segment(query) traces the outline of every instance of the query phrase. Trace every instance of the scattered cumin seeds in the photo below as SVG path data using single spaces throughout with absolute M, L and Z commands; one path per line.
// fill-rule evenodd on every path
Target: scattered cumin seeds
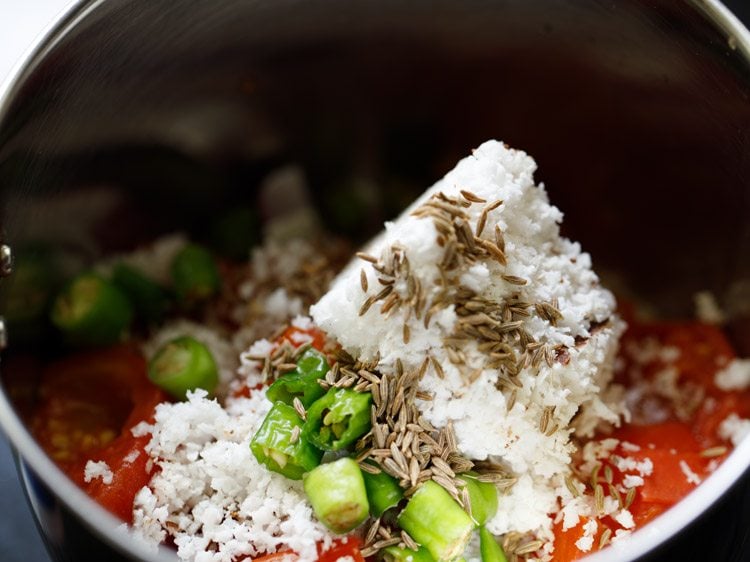
M 636 495 L 636 488 L 629 488 L 627 491 L 623 507 L 624 509 L 628 509 L 634 500 Z
M 369 296 L 363 303 L 359 310 L 358 314 L 359 316 L 363 316 L 369 309 L 374 303 L 376 299 L 372 296 Z
M 369 463 L 363 462 L 359 464 L 359 468 L 364 472 L 375 475 L 379 474 L 383 471 L 377 467 Z
M 488 216 L 486 208 L 481 214 L 476 226 L 475 235 L 478 239 L 481 235 L 484 230 Z
M 515 549 L 514 554 L 518 556 L 521 556 L 533 553 L 543 546 L 544 542 L 540 540 L 534 540 L 527 543 L 520 545 Z
M 575 484 L 572 476 L 568 474 L 565 478 L 565 483 L 567 488 L 570 492 L 573 497 L 577 498 L 581 495 L 580 491 Z
M 594 496 L 595 506 L 597 513 L 601 514 L 604 509 L 604 491 L 603 487 L 599 484 L 597 484 L 594 489 Z
M 410 329 L 407 323 L 406 322 L 403 324 L 402 337 L 404 344 L 408 344 L 409 343 L 411 334 Z
M 463 198 L 472 203 L 486 203 L 486 200 L 467 190 L 459 190 Z
M 289 440 L 290 444 L 296 444 L 299 439 L 300 434 L 301 430 L 300 426 L 295 426 L 292 430 Z
M 603 532 L 600 538 L 599 544 L 599 548 L 600 550 L 607 546 L 610 542 L 612 534 L 612 530 L 610 528 L 606 528 Z
M 440 379 L 444 379 L 445 377 L 445 373 L 442 367 L 438 361 L 433 357 L 435 356 L 430 356 L 430 360 L 435 371 L 437 375 Z
M 295 410 L 299 416 L 302 420 L 306 420 L 306 411 L 302 403 L 298 397 L 293 398 L 293 406 Z
M 419 550 L 419 545 L 407 532 L 402 530 L 400 535 L 402 540 L 407 548 L 411 550 L 415 551 Z
M 365 545 L 371 544 L 374 540 L 376 536 L 380 526 L 380 519 L 378 518 L 372 523 L 367 532 L 365 536 L 365 542 L 364 540 Z
M 363 293 L 367 293 L 368 289 L 368 282 L 366 273 L 364 269 L 363 267 L 360 271 L 360 282 Z
M 715 447 L 709 448 L 700 452 L 701 457 L 707 458 L 718 457 L 723 455 L 728 452 L 728 448 L 724 446 L 719 446 Z
M 358 258 L 371 263 L 376 264 L 378 263 L 378 260 L 374 257 L 368 254 L 361 252 L 357 252 L 356 255 Z
M 525 279 L 517 276 L 503 274 L 502 277 L 505 281 L 511 284 L 516 285 L 522 286 L 527 284 L 529 282 Z

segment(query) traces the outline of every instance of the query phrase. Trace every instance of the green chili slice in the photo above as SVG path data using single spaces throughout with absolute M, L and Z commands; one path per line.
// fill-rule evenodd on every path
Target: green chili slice
M 251 450 L 256 459 L 270 470 L 281 474 L 291 479 L 300 480 L 303 474 L 312 470 L 319 464 L 322 453 L 300 436 L 303 423 L 297 414 L 294 408 L 281 402 L 276 402 L 265 418 L 260 428 L 250 443 Z
M 189 307 L 199 304 L 209 299 L 218 293 L 220 286 L 220 276 L 216 263 L 208 250 L 196 244 L 188 244 L 177 253 L 171 265 L 171 272 L 175 293 L 182 304 Z
M 303 435 L 307 440 L 320 449 L 334 451 L 340 450 L 355 442 L 358 438 L 367 432 L 370 427 L 370 409 L 372 398 L 371 393 L 361 393 L 348 389 L 340 389 L 332 388 L 324 396 L 313 403 L 307 411 L 307 420 L 304 427 Z
M 163 319 L 170 305 L 170 299 L 166 290 L 158 284 L 133 267 L 123 263 L 119 263 L 114 266 L 112 274 L 112 282 L 125 293 L 133 304 L 137 315 L 141 317 L 147 324 L 156 324 Z
M 151 381 L 165 390 L 178 399 L 185 399 L 187 391 L 201 388 L 213 393 L 218 382 L 218 369 L 212 354 L 204 344 L 189 336 L 183 336 L 172 340 L 160 348 L 150 361 L 148 367 L 148 375 Z
M 393 546 L 383 549 L 383 559 L 387 562 L 435 562 L 432 556 L 426 548 L 422 547 L 415 551 L 407 548 L 400 548 L 396 546 Z
M 272 402 L 280 401 L 292 405 L 294 398 L 298 398 L 306 408 L 324 395 L 325 391 L 318 382 L 325 376 L 329 369 L 328 363 L 324 355 L 313 349 L 309 349 L 298 360 L 296 370 L 281 376 L 268 387 L 266 395 Z
M 503 549 L 492 534 L 483 526 L 479 530 L 480 536 L 480 550 L 482 562 L 507 562 L 507 559 Z
M 51 317 L 53 324 L 60 330 L 67 341 L 74 345 L 109 345 L 120 340 L 129 327 L 133 316 L 132 306 L 125 295 L 113 284 L 95 273 L 84 273 L 75 278 L 57 295 L 52 306 Z
M 381 516 L 384 512 L 396 506 L 403 498 L 403 490 L 399 485 L 396 479 L 383 471 L 377 474 L 373 474 L 363 471 L 362 474 L 365 482 L 371 515 L 376 518 Z
M 369 507 L 365 485 L 361 471 L 357 463 L 353 459 L 346 457 L 333 462 L 319 466 L 304 476 L 304 489 L 316 515 L 321 522 L 334 532 L 340 534 L 348 532 L 358 526 L 368 517 Z
M 443 487 L 430 480 L 423 483 L 410 499 L 398 518 L 399 526 L 404 530 L 418 543 L 425 547 L 437 561 L 449 561 L 461 557 L 476 525 L 471 518 Z
M 492 483 L 482 482 L 478 481 L 476 473 L 469 473 L 459 474 L 458 479 L 464 482 L 469 493 L 471 506 L 471 514 L 478 525 L 483 525 L 497 513 L 498 505 L 498 497 L 497 488 Z

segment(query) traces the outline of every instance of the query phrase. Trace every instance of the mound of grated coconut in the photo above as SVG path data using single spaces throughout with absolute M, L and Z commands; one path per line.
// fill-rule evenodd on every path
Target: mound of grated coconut
M 483 144 L 410 207 L 337 278 L 330 289 L 311 310 L 314 322 L 355 359 L 392 378 L 418 372 L 417 387 L 411 386 L 424 422 L 445 431 L 441 443 L 456 447 L 465 460 L 493 462 L 513 477 L 513 487 L 497 484 L 504 494 L 497 515 L 486 525 L 493 534 L 528 533 L 543 541 L 552 538 L 553 516 L 564 517 L 566 529 L 594 508 L 572 491 L 571 476 L 572 435 L 589 436 L 600 423 L 617 423 L 625 413 L 621 389 L 610 384 L 617 343 L 624 326 L 614 313 L 615 302 L 592 271 L 589 256 L 559 234 L 560 212 L 548 202 L 543 186 L 534 184 L 535 162 L 525 154 L 493 141 Z M 248 398 L 232 393 L 221 404 L 198 390 L 185 402 L 158 406 L 153 424 L 140 424 L 133 433 L 152 435 L 147 452 L 159 468 L 149 485 L 137 494 L 134 509 L 133 531 L 154 544 L 171 537 L 182 560 L 226 562 L 291 549 L 305 562 L 317 559 L 317 545 L 330 545 L 334 537 L 316 520 L 299 483 L 268 471 L 255 460 L 248 445 L 271 406 L 262 389 Z M 264 378 L 262 357 L 275 349 L 271 341 L 259 340 L 239 356 L 238 383 L 251 388 Z M 549 540 L 536 555 L 547 560 L 552 547 Z M 310 326 L 308 319 L 298 318 L 292 323 L 303 330 Z M 478 552 L 466 552 L 467 561 L 478 559 Z
M 532 532 L 540 539 L 551 539 L 552 515 L 572 497 L 564 482 L 571 473 L 572 434 L 589 437 L 600 422 L 617 423 L 625 413 L 621 388 L 610 384 L 614 358 L 624 326 L 615 314 L 615 302 L 611 293 L 601 287 L 588 255 L 577 244 L 560 236 L 561 212 L 549 202 L 543 186 L 534 184 L 535 161 L 525 153 L 491 140 L 483 144 L 418 199 L 336 279 L 330 291 L 310 311 L 315 322 L 359 361 L 376 361 L 381 374 L 416 368 L 427 360 L 430 365 L 419 384 L 421 395 L 430 398 L 416 402 L 424 417 L 438 429 L 452 423 L 460 453 L 472 460 L 489 460 L 502 465 L 517 478 L 488 527 L 495 534 Z

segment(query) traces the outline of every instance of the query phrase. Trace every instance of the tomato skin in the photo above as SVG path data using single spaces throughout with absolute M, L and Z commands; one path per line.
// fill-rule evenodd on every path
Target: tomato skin
M 553 562 L 569 562 L 580 559 L 594 551 L 598 550 L 598 545 L 602 534 L 606 527 L 602 521 L 597 520 L 597 529 L 593 537 L 593 545 L 591 550 L 587 552 L 581 551 L 575 543 L 583 536 L 585 524 L 589 522 L 590 518 L 582 516 L 577 525 L 566 530 L 563 530 L 561 522 L 556 523 L 553 528 L 554 538 Z
M 311 346 L 319 351 L 323 351 L 327 340 L 325 333 L 317 328 L 303 329 L 293 326 L 289 326 L 279 338 L 276 342 L 280 343 L 285 340 L 292 344 L 294 347 L 298 347 L 305 341 L 312 337 Z
M 134 495 L 151 479 L 154 469 L 144 448 L 151 436 L 133 437 L 131 428 L 143 421 L 152 421 L 155 407 L 160 403 L 168 400 L 168 396 L 148 380 L 145 360 L 137 350 L 126 345 L 80 353 L 49 364 L 42 376 L 40 390 L 40 403 L 32 422 L 32 430 L 40 444 L 66 474 L 91 497 L 115 515 L 127 522 L 131 520 Z M 111 484 L 105 484 L 100 477 L 87 482 L 84 478 L 85 466 L 89 460 L 106 462 L 113 476 Z
M 614 435 L 617 439 L 636 445 L 647 451 L 651 449 L 663 449 L 668 450 L 673 449 L 683 452 L 698 452 L 702 449 L 691 429 L 687 424 L 677 421 L 669 421 L 650 425 L 626 425 L 616 431 Z M 631 452 L 627 456 L 634 456 Z
M 348 536 L 345 541 L 341 539 L 335 541 L 329 549 L 321 553 L 319 547 L 319 553 L 318 562 L 336 562 L 340 558 L 349 556 L 356 562 L 366 562 L 360 551 L 361 542 L 356 536 Z
M 343 557 L 351 557 L 356 562 L 366 562 L 360 551 L 361 543 L 360 538 L 353 536 L 349 536 L 344 538 L 335 540 L 329 549 L 322 551 L 322 545 L 318 544 L 318 562 L 336 562 Z M 290 550 L 284 550 L 278 552 L 269 554 L 253 559 L 253 562 L 281 562 L 285 559 L 296 557 L 295 553 Z

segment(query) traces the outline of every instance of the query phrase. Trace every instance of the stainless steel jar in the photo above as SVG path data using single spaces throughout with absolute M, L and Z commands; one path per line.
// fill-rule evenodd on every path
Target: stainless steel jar
M 441 0 L 211 1 L 110 0 L 77 2 L 47 34 L 0 93 L 0 217 L 3 241 L 11 251 L 24 252 L 31 240 L 43 240 L 65 260 L 90 258 L 174 228 L 199 228 L 205 215 L 244 199 L 263 172 L 284 161 L 301 165 L 320 194 L 347 177 L 364 175 L 382 188 L 373 196 L 373 219 L 398 207 L 407 185 L 427 186 L 470 148 L 488 138 L 499 138 L 534 155 L 554 202 L 566 212 L 566 231 L 592 253 L 596 264 L 618 288 L 626 288 L 658 314 L 686 315 L 695 291 L 711 290 L 729 313 L 729 330 L 740 352 L 750 355 L 750 34 L 722 5 L 712 0 L 649 2 L 644 0 L 602 1 Z M 110 549 L 125 559 L 167 560 L 170 552 L 150 553 L 117 529 L 119 523 L 66 480 L 35 444 L 22 421 L 34 392 L 34 377 L 13 369 L 13 346 L 45 350 L 43 335 L 26 341 L 10 330 L 1 368 L 0 421 L 20 456 L 21 475 L 51 551 L 60 559 L 110 558 Z M 703 551 L 719 561 L 748 556 L 750 442 L 746 441 L 698 490 L 625 544 L 592 556 L 591 560 L 670 559 Z M 2 270 L 11 269 L 8 249 L 2 247 Z

